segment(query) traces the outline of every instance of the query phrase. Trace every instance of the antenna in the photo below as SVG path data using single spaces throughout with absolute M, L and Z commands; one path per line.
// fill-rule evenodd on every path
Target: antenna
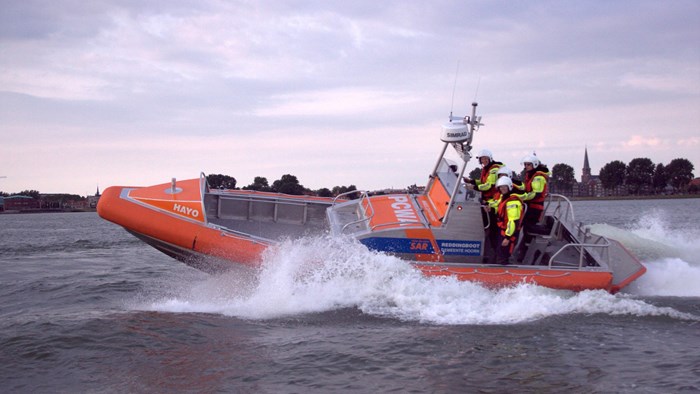
M 476 89 L 473 102 L 477 102 L 477 97 L 480 85 L 481 76 L 480 78 L 479 76 L 477 83 Z
M 450 113 L 450 123 L 452 120 L 453 108 L 454 104 L 454 100 L 456 88 L 457 81 L 460 64 L 460 61 L 458 60 L 454 83 L 453 88 L 452 99 Z

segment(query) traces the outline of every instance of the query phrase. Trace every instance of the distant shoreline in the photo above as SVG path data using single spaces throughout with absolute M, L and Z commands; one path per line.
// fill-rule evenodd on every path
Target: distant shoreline
M 650 200 L 673 199 L 687 199 L 700 198 L 700 194 L 681 194 L 677 195 L 659 195 L 637 196 L 612 196 L 590 197 L 566 197 L 571 201 L 601 201 L 624 200 Z M 20 211 L 16 210 L 8 211 L 1 211 L 0 215 L 11 214 L 22 214 L 45 213 L 87 213 L 96 212 L 96 209 L 89 209 L 57 210 L 37 209 L 35 210 L 24 210 Z
M 573 201 L 587 201 L 610 200 L 648 200 L 671 199 L 683 199 L 700 198 L 700 194 L 680 194 L 676 195 L 658 195 L 636 196 L 629 195 L 627 196 L 612 196 L 590 197 L 566 197 Z
M 72 209 L 64 210 L 52 209 L 54 210 L 48 209 L 34 209 L 32 210 L 18 210 L 0 211 L 0 215 L 7 214 L 23 214 L 46 213 L 83 213 L 96 212 L 96 209 Z

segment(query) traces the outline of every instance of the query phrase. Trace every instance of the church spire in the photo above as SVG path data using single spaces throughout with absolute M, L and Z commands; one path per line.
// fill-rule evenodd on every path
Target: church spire
M 589 160 L 587 150 L 587 145 L 585 148 L 584 159 L 584 161 L 582 171 L 582 176 L 581 178 L 583 183 L 587 183 L 591 178 L 591 169 L 589 164 Z

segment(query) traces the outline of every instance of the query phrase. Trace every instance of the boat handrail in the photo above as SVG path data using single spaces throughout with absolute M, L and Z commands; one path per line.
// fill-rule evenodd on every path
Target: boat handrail
M 338 199 L 344 196 L 356 193 L 360 193 L 360 200 L 367 196 L 368 192 L 363 190 L 353 190 L 339 194 L 335 197 L 334 198 L 332 202 L 332 206 L 336 204 Z
M 205 173 L 204 172 L 200 172 L 200 184 L 202 195 L 203 195 L 210 189 L 209 186 L 207 177 Z
M 560 194 L 550 193 L 547 197 L 545 203 L 545 213 L 552 203 L 557 203 L 556 207 L 553 208 L 552 216 L 556 216 L 560 221 L 563 218 L 570 219 L 570 223 L 575 223 L 575 217 L 572 202 L 565 196 Z M 562 209 L 562 203 L 563 201 L 566 205 Z M 555 197 L 559 200 L 553 201 Z M 557 212 L 559 215 L 557 216 Z
M 576 238 L 583 238 L 583 242 L 577 242 L 566 244 L 550 257 L 548 264 L 551 269 L 555 257 L 561 253 L 566 248 L 571 247 L 575 247 L 579 249 L 579 268 L 583 267 L 583 257 L 586 252 L 592 255 L 595 253 L 599 258 L 595 259 L 609 265 L 609 253 L 605 253 L 609 251 L 610 241 L 606 238 L 599 235 L 591 234 L 588 228 L 584 229 L 582 224 L 575 225 L 575 217 L 572 202 L 565 196 L 553 193 L 548 195 L 546 201 L 545 212 L 550 209 L 550 215 L 572 231 L 577 231 Z M 586 242 L 593 236 L 597 237 L 591 242 Z M 556 205 L 552 209 L 552 203 Z M 599 250 L 603 253 L 597 253 Z
M 272 240 L 252 235 L 251 234 L 239 231 L 220 225 L 212 223 L 208 223 L 207 226 L 221 232 L 221 236 L 235 236 L 245 238 L 257 244 L 264 245 L 268 245 L 274 242 Z
M 420 222 L 403 222 L 395 221 L 397 222 L 392 222 L 382 223 L 375 225 L 371 227 L 371 230 L 374 230 L 379 227 L 384 227 L 397 225 L 402 227 L 403 228 L 428 228 L 429 226 L 424 223 Z
M 303 206 L 308 205 L 307 201 L 291 201 L 283 199 L 279 197 L 266 196 L 256 195 L 219 195 L 220 198 L 226 200 L 249 201 L 256 201 L 268 203 L 280 204 L 284 205 Z
M 603 237 L 600 237 L 600 239 L 604 240 L 606 244 L 602 244 L 592 243 L 571 243 L 563 245 L 558 251 L 551 256 L 548 262 L 548 267 L 551 268 L 555 258 L 565 249 L 569 247 L 575 247 L 579 248 L 579 263 L 578 267 L 579 269 L 583 267 L 584 252 L 587 252 L 586 248 L 608 248 L 610 245 L 610 241 Z
M 484 227 L 484 230 L 488 230 L 490 228 L 491 224 L 490 220 L 492 216 L 487 213 L 486 215 L 482 215 L 486 217 L 486 223 Z M 491 208 L 487 205 L 482 205 L 484 204 L 480 205 L 480 206 L 482 210 L 486 208 L 484 207 L 489 207 L 489 209 Z M 526 204 L 521 204 L 525 207 L 526 207 Z M 523 216 L 524 218 L 524 213 Z
M 357 203 L 361 208 L 363 217 L 357 220 L 346 223 L 342 228 L 340 232 L 342 234 L 349 226 L 360 223 L 365 222 L 369 223 L 369 221 L 375 216 L 375 211 L 370 199 L 367 191 L 355 190 L 340 194 L 333 199 L 333 205 L 335 205 L 338 198 L 342 196 L 354 193 L 359 193 L 361 194 L 358 202 Z M 371 215 L 368 215 L 368 212 L 371 208 Z M 366 201 L 366 206 L 362 203 Z
M 579 232 L 583 231 L 583 241 L 585 242 L 589 239 L 594 238 L 593 244 L 597 245 L 602 242 L 602 251 L 605 252 L 605 255 L 600 255 L 598 256 L 600 260 L 605 262 L 609 267 L 610 263 L 609 248 L 607 247 L 611 245 L 611 243 L 607 238 L 601 235 L 591 233 L 590 227 L 586 226 L 583 230 L 583 223 L 579 223 L 578 230 Z M 594 250 L 589 250 L 588 253 L 592 255 Z
M 201 204 L 204 222 L 205 223 L 209 223 L 207 214 L 204 202 L 204 198 L 206 194 L 209 190 L 208 180 L 206 174 L 202 171 L 200 174 L 200 190 Z

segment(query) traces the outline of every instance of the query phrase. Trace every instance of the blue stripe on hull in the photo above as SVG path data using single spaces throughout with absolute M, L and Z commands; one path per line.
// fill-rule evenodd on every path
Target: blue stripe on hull
M 434 254 L 436 253 L 430 240 L 426 239 L 398 238 L 378 237 L 372 237 L 359 240 L 370 249 L 389 253 L 404 254 Z M 448 240 L 437 240 L 438 246 L 442 255 L 469 256 L 480 256 L 482 248 L 482 241 Z
M 394 238 L 376 237 L 362 239 L 360 240 L 364 245 L 370 249 L 380 251 L 391 253 L 406 254 L 434 254 L 435 251 L 430 240 L 426 239 Z

